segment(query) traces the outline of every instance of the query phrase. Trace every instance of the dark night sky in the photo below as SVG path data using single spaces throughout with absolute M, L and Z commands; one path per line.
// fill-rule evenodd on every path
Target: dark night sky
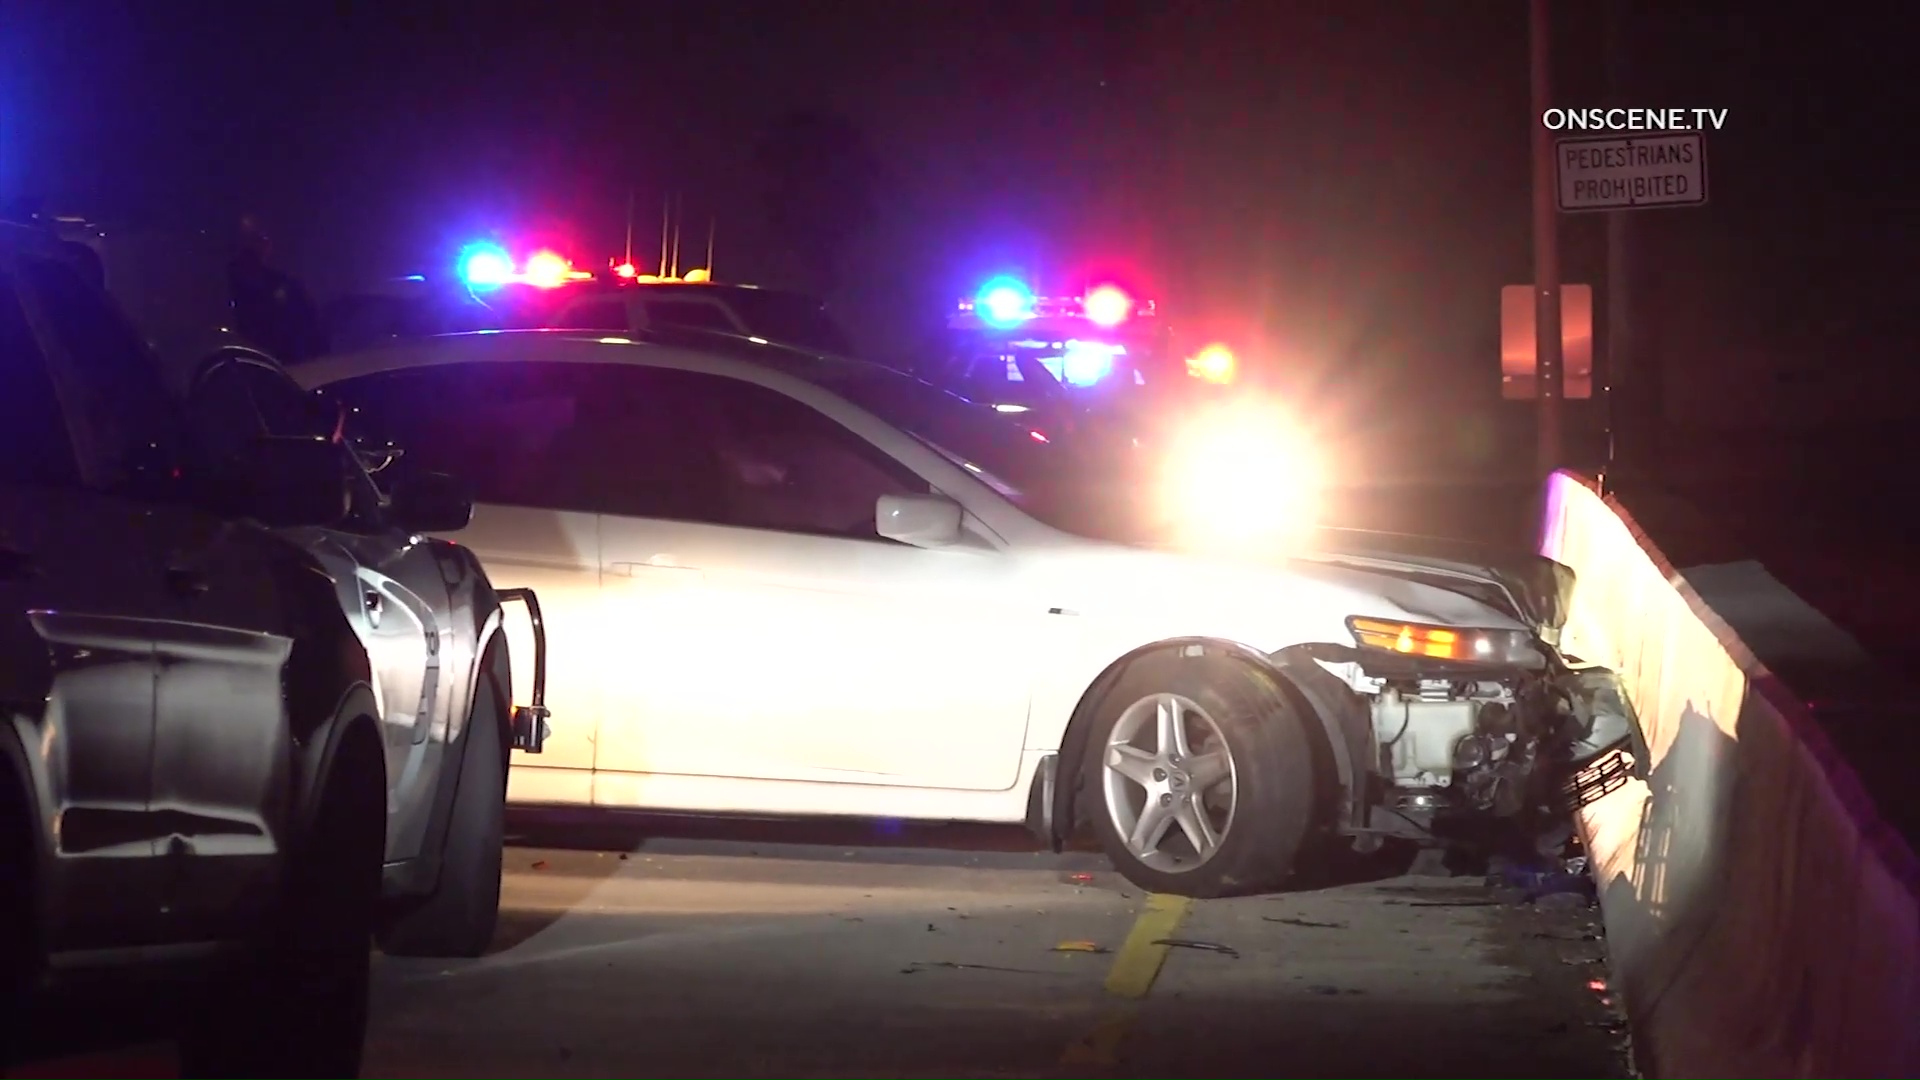
M 651 248 L 661 193 L 684 191 L 691 249 L 717 215 L 721 276 L 777 283 L 793 274 L 762 225 L 752 145 L 760 127 L 795 107 L 839 112 L 861 126 L 887 168 L 880 216 L 858 247 L 859 274 L 835 299 L 878 338 L 917 329 L 992 269 L 1126 268 L 1184 319 L 1238 334 L 1259 330 L 1278 354 L 1335 361 L 1375 352 L 1436 371 L 1493 370 L 1498 286 L 1528 277 L 1526 6 L 1518 0 L 1405 0 L 951 3 L 940 0 L 703 3 L 215 3 L 198 0 L 0 0 L 0 194 L 32 189 L 87 213 L 220 227 L 244 207 L 267 216 L 285 257 L 328 293 L 361 278 L 428 267 L 476 232 L 554 230 L 594 263 L 618 245 L 627 188 L 640 192 L 639 248 Z M 1712 204 L 1636 218 L 1643 329 L 1697 368 L 1764 382 L 1811 371 L 1842 396 L 1896 401 L 1876 372 L 1920 388 L 1907 360 L 1920 317 L 1909 256 L 1920 236 L 1910 145 L 1911 65 L 1892 5 L 1809 6 L 1675 3 L 1637 5 L 1627 104 L 1729 108 L 1728 130 L 1709 137 Z M 1599 5 L 1559 3 L 1558 105 L 1606 104 Z M 1564 229 L 1568 280 L 1601 281 L 1596 219 Z

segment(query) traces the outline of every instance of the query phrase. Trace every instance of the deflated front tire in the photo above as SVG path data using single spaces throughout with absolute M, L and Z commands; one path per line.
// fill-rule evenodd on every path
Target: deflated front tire
M 1271 891 L 1287 881 L 1313 823 L 1316 776 L 1307 720 L 1267 674 L 1237 659 L 1184 652 L 1149 655 L 1135 662 L 1104 699 L 1090 729 L 1078 803 L 1088 809 L 1100 842 L 1118 870 L 1132 883 L 1155 892 L 1202 898 Z

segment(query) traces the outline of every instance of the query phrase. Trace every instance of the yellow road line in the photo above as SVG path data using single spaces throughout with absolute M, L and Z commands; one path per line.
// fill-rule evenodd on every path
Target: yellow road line
M 1106 993 L 1122 1001 L 1088 1035 L 1070 1044 L 1062 1054 L 1061 1064 L 1088 1066 L 1111 1065 L 1117 1062 L 1118 1051 L 1142 999 L 1150 992 L 1171 947 L 1156 943 L 1172 937 L 1192 904 L 1188 898 L 1152 893 L 1112 962 L 1105 984 Z
M 1145 906 L 1116 955 L 1105 984 L 1107 993 L 1126 999 L 1140 999 L 1149 992 L 1169 952 L 1169 945 L 1154 943 L 1172 937 L 1192 904 L 1188 898 L 1158 894 L 1148 895 Z

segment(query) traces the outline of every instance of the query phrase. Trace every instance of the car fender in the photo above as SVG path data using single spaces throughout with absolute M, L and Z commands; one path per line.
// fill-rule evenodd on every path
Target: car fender
M 497 636 L 504 645 L 504 611 L 499 595 L 476 556 L 460 544 L 439 540 L 430 540 L 449 595 L 449 622 L 460 629 L 461 641 L 457 647 L 465 650 L 462 692 L 450 700 L 446 741 L 449 753 L 464 741 L 467 719 L 471 713 L 488 652 Z M 511 686 L 502 686 L 503 690 L 511 692 Z
M 461 648 L 465 649 L 461 690 L 447 698 L 446 734 L 419 856 L 388 869 L 387 893 L 390 898 L 429 896 L 438 886 L 446 838 L 451 827 L 454 804 L 463 765 L 473 706 L 481 680 L 488 677 L 488 656 L 496 644 L 505 650 L 504 612 L 498 595 L 473 552 L 453 542 L 430 540 L 449 595 L 449 623 L 459 628 Z M 504 655 L 495 662 L 504 684 L 510 684 L 511 667 Z M 502 685 L 502 691 L 511 693 L 510 685 Z M 499 752 L 508 753 L 504 742 Z
M 371 725 L 372 737 L 381 742 L 380 715 L 370 657 L 340 604 L 335 581 L 307 549 L 289 540 L 273 566 L 285 612 L 282 632 L 294 643 L 282 671 L 282 707 L 292 748 L 287 774 L 279 778 L 285 787 L 279 842 L 282 858 L 311 825 L 341 741 L 358 722 Z
M 1252 647 L 1223 638 L 1193 636 L 1167 639 L 1143 645 L 1112 661 L 1082 694 L 1064 730 L 1058 754 L 1047 840 L 1054 851 L 1060 851 L 1076 827 L 1077 798 L 1092 716 L 1131 665 L 1145 656 L 1169 653 L 1224 657 L 1267 675 L 1295 706 L 1316 722 L 1308 728 L 1321 736 L 1315 742 L 1322 764 L 1346 793 L 1364 788 L 1364 773 L 1358 772 L 1337 714 L 1331 716 L 1313 702 L 1281 661 Z
M 329 715 L 303 740 L 296 743 L 295 779 L 295 801 L 289 824 L 291 837 L 303 836 L 312 825 L 327 784 L 332 778 L 332 771 L 339 748 L 347 736 L 358 727 L 367 726 L 373 739 L 379 740 L 378 709 L 370 682 L 357 681 L 348 685 L 337 699 Z M 377 780 L 386 788 L 383 775 Z

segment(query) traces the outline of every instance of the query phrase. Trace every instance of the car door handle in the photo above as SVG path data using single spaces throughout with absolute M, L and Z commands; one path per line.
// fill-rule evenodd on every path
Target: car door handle
M 203 595 L 209 591 L 210 582 L 206 574 L 196 569 L 175 566 L 167 568 L 166 575 L 168 588 L 176 595 L 186 597 Z
M 0 580 L 21 580 L 37 576 L 38 569 L 35 559 L 29 553 L 9 547 L 0 546 Z
M 371 628 L 378 629 L 382 617 L 383 607 L 383 599 L 381 594 L 374 590 L 365 590 L 363 594 L 364 608 Z

